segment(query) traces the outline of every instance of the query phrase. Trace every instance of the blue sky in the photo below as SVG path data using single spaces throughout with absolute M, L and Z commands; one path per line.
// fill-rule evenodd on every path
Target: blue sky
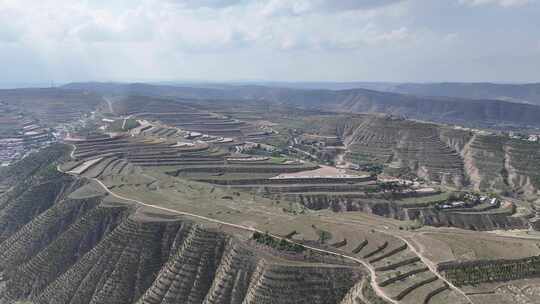
M 133 81 L 194 80 L 234 81 L 243 80 L 298 81 L 370 81 L 423 82 L 456 81 L 540 82 L 540 0 L 210 0 L 0 0 L 0 83 L 60 82 L 92 80 Z

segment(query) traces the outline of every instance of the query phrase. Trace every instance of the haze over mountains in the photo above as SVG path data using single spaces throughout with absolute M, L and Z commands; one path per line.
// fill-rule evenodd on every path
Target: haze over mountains
M 358 87 L 398 93 L 428 96 L 433 96 L 454 97 L 476 99 L 497 99 L 509 101 L 536 104 L 540 104 L 540 83 L 516 84 L 477 83 L 454 83 L 450 82 L 448 83 L 358 83 Z
M 136 83 L 132 84 L 110 83 L 71 83 L 62 88 L 91 91 L 102 94 L 125 95 L 140 95 L 182 98 L 226 100 L 234 99 L 257 100 L 294 106 L 321 111 L 382 113 L 404 116 L 410 118 L 449 123 L 457 123 L 469 126 L 495 127 L 502 126 L 526 126 L 533 127 L 540 126 L 540 100 L 538 100 L 540 85 L 459 84 L 397 84 L 375 83 L 359 83 L 357 85 L 382 90 L 378 91 L 364 88 L 336 89 L 354 85 L 341 83 L 323 85 L 324 89 L 313 89 L 317 84 L 303 83 L 289 85 L 278 83 L 266 85 L 194 84 L 184 85 L 156 85 Z M 525 100 L 529 103 L 500 100 L 502 99 Z
M 248 84 L 275 87 L 282 87 L 300 89 L 312 89 L 345 90 L 363 88 L 378 91 L 425 96 L 456 97 L 470 99 L 495 99 L 516 102 L 536 104 L 540 104 L 540 83 L 501 83 L 479 82 L 436 82 L 428 83 L 398 82 L 248 82 L 236 84 Z M 171 83 L 161 83 L 164 84 L 173 84 L 183 86 L 194 86 L 194 83 Z
M 379 82 L 248 82 L 242 84 L 247 84 L 264 86 L 301 89 L 308 89 L 345 90 L 362 88 L 377 91 L 424 96 L 455 97 L 469 99 L 494 99 L 521 103 L 540 104 L 540 83 L 501 83 L 479 82 L 443 82 L 423 83 Z M 178 83 L 175 85 L 186 86 L 205 86 L 201 84 Z M 165 84 L 174 84 L 172 83 L 162 83 Z

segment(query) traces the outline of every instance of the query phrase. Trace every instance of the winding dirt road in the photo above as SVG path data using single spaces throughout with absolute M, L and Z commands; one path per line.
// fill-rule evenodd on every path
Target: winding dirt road
M 199 219 L 205 221 L 252 232 L 267 233 L 252 227 L 235 224 L 187 212 L 180 211 L 150 204 L 123 196 L 113 192 L 100 180 L 96 178 L 88 178 L 94 181 L 104 189 L 110 195 L 120 199 L 134 203 L 138 205 L 163 211 L 175 214 Z M 303 247 L 311 250 L 317 252 L 335 256 L 353 261 L 364 266 L 370 272 L 371 286 L 377 295 L 392 304 L 397 304 L 400 302 L 393 299 L 384 292 L 379 286 L 376 281 L 377 276 L 374 268 L 367 262 L 355 257 L 305 245 L 277 235 L 269 234 L 274 238 L 303 246 Z M 463 291 L 458 288 L 437 271 L 436 265 L 428 259 L 418 250 L 414 247 L 411 241 L 400 235 L 394 234 L 394 236 L 405 242 L 412 252 L 417 255 L 426 266 L 440 279 L 446 283 L 449 287 L 462 295 L 471 303 L 473 302 Z M 70 154 L 71 158 L 75 158 L 74 155 L 76 149 L 76 145 L 70 144 L 73 149 Z M 63 171 L 58 165 L 57 170 L 63 173 L 79 177 L 79 175 Z M 384 231 L 375 229 L 379 232 L 384 233 Z
M 207 217 L 191 213 L 176 210 L 150 204 L 123 196 L 113 192 L 101 181 L 96 178 L 87 178 L 95 182 L 102 187 L 104 191 L 113 196 L 122 200 L 132 202 L 138 205 L 163 211 L 179 215 L 191 217 L 206 221 L 247 231 L 254 232 L 267 233 L 252 227 L 230 223 Z M 302 244 L 286 238 L 272 234 L 268 234 L 279 240 L 284 240 L 288 242 L 302 246 L 313 251 L 335 256 L 353 261 L 362 265 L 370 271 L 371 285 L 377 295 L 390 303 L 396 304 L 400 303 L 390 297 L 380 288 L 376 282 L 376 273 L 373 267 L 366 262 L 360 259 L 346 255 Z M 64 171 L 57 165 L 57 170 L 63 173 L 78 177 L 81 177 L 79 175 Z M 70 144 L 73 149 L 70 154 L 71 158 L 74 158 L 74 153 L 76 149 L 76 145 Z
M 453 284 L 451 281 L 447 280 L 444 276 L 439 273 L 435 264 L 430 260 L 423 255 L 423 253 L 415 248 L 411 241 L 399 235 L 393 235 L 400 239 L 407 244 L 408 248 L 419 257 L 424 264 L 440 279 L 446 283 L 449 287 L 459 293 L 469 301 L 469 303 L 474 303 L 470 297 L 464 292 Z

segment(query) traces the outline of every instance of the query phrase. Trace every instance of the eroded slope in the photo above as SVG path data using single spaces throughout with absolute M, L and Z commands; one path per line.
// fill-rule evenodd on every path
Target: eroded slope
M 300 259 L 289 261 L 253 247 L 248 240 L 250 235 L 243 232 L 224 231 L 213 224 L 200 224 L 188 219 L 163 213 L 151 213 L 136 207 L 133 203 L 124 202 L 113 197 L 92 181 L 71 176 L 46 168 L 35 173 L 32 178 L 17 183 L 1 197 L 0 214 L 0 303 L 11 303 L 27 299 L 35 303 L 277 303 L 339 303 L 352 286 L 362 279 L 364 270 L 338 263 L 315 263 Z

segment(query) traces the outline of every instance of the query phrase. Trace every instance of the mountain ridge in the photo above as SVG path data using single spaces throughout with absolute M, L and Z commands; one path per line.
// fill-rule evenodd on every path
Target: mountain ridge
M 257 100 L 323 111 L 363 113 L 381 113 L 397 115 L 418 119 L 447 123 L 457 123 L 469 126 L 491 127 L 503 125 L 520 126 L 540 126 L 540 106 L 492 99 L 469 99 L 449 97 L 427 97 L 388 92 L 384 92 L 360 88 L 334 91 L 322 89 L 312 90 L 245 85 L 220 88 L 209 88 L 166 86 L 137 83 L 129 84 L 107 83 L 73 83 L 63 86 L 64 89 L 86 90 L 102 94 L 125 95 L 145 95 L 171 98 L 225 100 Z

